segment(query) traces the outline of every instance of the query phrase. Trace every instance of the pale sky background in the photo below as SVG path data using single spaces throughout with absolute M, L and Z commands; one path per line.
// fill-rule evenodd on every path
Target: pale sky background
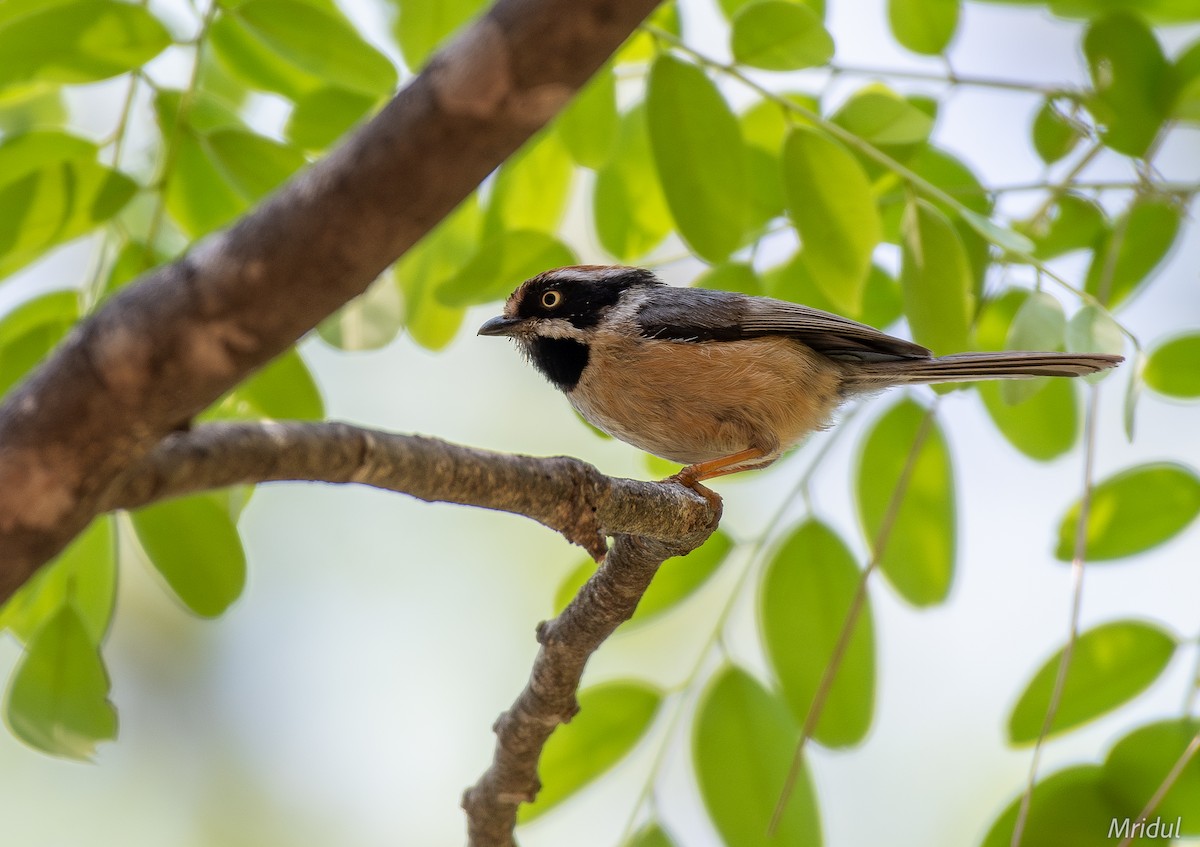
M 0 774 L 4 843 L 30 847 L 258 845 L 454 845 L 465 841 L 459 797 L 491 760 L 493 721 L 524 684 L 535 649 L 533 625 L 550 614 L 555 587 L 581 556 L 556 535 L 527 520 L 355 488 L 296 485 L 259 488 L 241 523 L 250 569 L 247 592 L 221 620 L 204 623 L 187 616 L 137 561 L 124 561 L 116 625 L 106 649 L 122 733 L 90 766 L 49 759 L 0 732 Z M 1006 748 L 1002 732 L 1014 699 L 1031 674 L 1065 640 L 1070 599 L 1069 571 L 1050 556 L 1058 519 L 1080 490 L 1081 451 L 1044 466 L 1023 459 L 998 436 L 973 393 L 947 397 L 940 414 L 956 466 L 960 528 L 958 568 L 950 602 L 929 611 L 914 611 L 877 578 L 872 587 L 880 677 L 875 721 L 864 745 L 838 754 L 810 748 L 827 844 L 840 847 L 885 843 L 898 847 L 976 844 L 1025 781 L 1030 753 Z M 450 349 L 434 355 L 403 337 L 375 354 L 341 354 L 314 340 L 302 347 L 325 395 L 329 417 L 505 451 L 578 455 L 612 474 L 647 476 L 636 450 L 592 437 L 561 398 L 506 345 L 472 332 L 496 307 L 473 310 Z M 1082 626 L 1128 616 L 1156 621 L 1189 640 L 1163 678 L 1136 702 L 1046 745 L 1043 774 L 1068 763 L 1101 761 L 1112 740 L 1137 724 L 1178 715 L 1196 658 L 1200 585 L 1200 528 L 1146 555 L 1087 571 Z M 969 3 L 950 57 L 957 71 L 1048 82 L 1081 82 L 1077 27 L 1019 8 Z M 1041 173 L 1025 138 L 1036 97 L 972 89 L 947 99 L 936 139 L 970 163 L 988 184 L 1027 182 Z M 693 665 L 730 590 L 735 568 L 728 568 L 677 614 L 659 624 L 617 635 L 590 664 L 586 682 L 633 676 L 672 686 Z M 1199 408 L 1144 396 L 1133 445 L 1120 428 L 1124 373 L 1103 383 L 1096 477 L 1149 460 L 1172 459 L 1200 467 Z M 615 844 L 656 755 L 665 719 L 646 742 L 598 786 L 520 833 L 525 847 Z M 1171 331 L 1200 325 L 1200 243 L 1192 232 L 1158 281 L 1120 317 L 1149 344 Z M 882 1 L 831 0 L 829 22 L 842 64 L 937 70 L 940 63 L 900 52 L 888 34 Z M 677 727 L 659 786 L 664 818 L 684 846 L 716 845 L 687 762 L 690 726 Z M 721 482 L 727 530 L 740 540 L 753 537 L 806 464 L 805 452 L 767 472 Z M 847 432 L 816 479 L 816 510 L 862 552 L 848 485 L 858 436 Z M 86 246 L 73 246 L 0 290 L 3 309 L 33 287 L 58 286 L 83 278 L 89 265 Z M 1190 132 L 1163 151 L 1157 163 L 1168 177 L 1196 178 L 1200 133 Z M 761 670 L 748 593 L 733 616 L 732 640 L 739 661 Z M 101 84 L 80 105 L 86 126 L 107 129 L 120 90 Z M 707 3 L 695 3 L 697 42 L 720 53 Z M 848 425 L 860 431 L 898 397 L 877 398 Z M 13 641 L 0 639 L 0 673 L 7 677 L 19 656 Z M 586 260 L 602 260 L 586 235 L 572 240 Z M 351 8 L 365 28 L 379 23 L 370 8 Z M 671 281 L 686 282 L 694 268 L 671 266 Z M 1126 176 L 1103 161 L 1088 174 Z M 1063 272 L 1079 280 L 1086 268 L 1067 262 Z M 269 103 L 260 120 L 266 129 L 278 116 Z M 902 90 L 938 91 L 932 84 L 896 85 Z M 1195 34 L 1171 35 L 1176 48 Z

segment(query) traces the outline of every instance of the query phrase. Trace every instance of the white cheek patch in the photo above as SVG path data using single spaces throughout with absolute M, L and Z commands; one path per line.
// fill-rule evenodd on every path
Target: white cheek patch
M 531 334 L 546 338 L 563 339 L 572 339 L 580 341 L 586 341 L 588 337 L 587 333 L 576 327 L 567 320 L 558 318 L 538 319 L 531 327 Z

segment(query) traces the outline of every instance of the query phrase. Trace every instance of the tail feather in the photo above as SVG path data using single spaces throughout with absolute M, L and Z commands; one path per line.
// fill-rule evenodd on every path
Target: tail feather
M 964 353 L 932 358 L 911 358 L 882 361 L 858 365 L 850 378 L 851 386 L 867 389 L 896 385 L 1046 377 L 1079 377 L 1112 368 L 1124 360 L 1119 355 L 1042 352 L 1011 352 Z

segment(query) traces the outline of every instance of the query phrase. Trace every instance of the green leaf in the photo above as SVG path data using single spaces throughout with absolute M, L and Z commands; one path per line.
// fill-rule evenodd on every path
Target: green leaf
M 302 0 L 248 0 L 227 12 L 227 24 L 214 30 L 233 29 L 233 19 L 243 31 L 241 43 L 250 42 L 268 52 L 301 74 L 295 76 L 301 88 L 307 87 L 305 77 L 315 77 L 323 83 L 366 95 L 381 96 L 390 93 L 397 84 L 396 70 L 386 56 L 363 39 L 348 21 L 334 9 L 320 8 Z M 233 61 L 230 69 L 250 84 L 256 84 L 268 90 L 278 90 L 278 80 L 255 69 L 252 64 L 255 53 L 246 59 Z M 290 91 L 278 91 L 286 96 L 297 93 L 289 82 Z M 228 58 L 229 50 L 224 50 L 222 56 Z
M 718 0 L 718 4 L 727 20 L 732 22 L 743 9 L 758 0 Z M 818 17 L 823 19 L 825 15 L 825 0 L 794 0 L 794 2 L 801 3 L 813 11 Z
M 644 623 L 674 608 L 696 592 L 722 565 L 733 548 L 733 542 L 727 534 L 718 529 L 701 547 L 684 556 L 671 558 L 663 562 L 629 622 L 633 625 Z M 587 558 L 570 572 L 556 590 L 554 604 L 555 611 L 561 613 L 596 569 L 596 564 Z
M 197 495 L 165 501 L 134 511 L 131 516 L 138 538 L 149 559 L 179 599 L 194 613 L 202 617 L 215 617 L 224 612 L 243 590 L 246 574 L 245 556 L 237 530 L 220 498 L 212 495 Z
M 0 88 L 22 82 L 33 81 L 74 84 L 103 80 L 140 67 L 162 52 L 172 41 L 165 27 L 146 7 L 112 0 L 77 0 L 69 3 L 48 3 L 28 8 L 27 13 L 0 20 Z
M 1005 345 L 1005 349 L 1031 351 L 1056 351 L 1062 349 L 1066 331 L 1066 319 L 1061 303 L 1051 295 L 1040 291 L 1033 291 L 1018 310 L 1010 326 Z M 1047 377 L 1035 379 L 1009 380 L 1001 382 L 1001 395 L 1005 402 L 1011 405 L 1022 402 L 1037 393 L 1051 380 Z
M 1200 359 L 1200 333 L 1193 332 L 1175 337 L 1159 344 L 1151 351 L 1143 376 L 1147 386 L 1159 393 L 1173 398 L 1190 399 L 1200 397 L 1200 367 L 1196 367 Z
M 676 847 L 676 842 L 669 837 L 657 822 L 646 825 L 629 840 L 623 843 L 622 847 Z
M 363 294 L 358 296 L 322 322 L 318 327 L 318 334 L 328 344 L 344 351 L 366 351 L 379 349 L 390 343 L 399 333 L 404 321 L 404 308 L 399 289 L 392 274 L 386 274 L 374 282 Z
M 70 603 L 66 603 L 36 632 L 13 676 L 6 697 L 5 718 L 13 734 L 32 747 L 50 754 L 75 759 L 90 759 L 98 743 L 114 739 L 117 732 L 117 714 L 108 698 L 110 683 L 103 661 L 84 624 Z
M 217 130 L 203 137 L 203 141 L 214 163 L 231 186 L 243 197 L 252 202 L 262 199 L 307 163 L 302 152 L 295 148 L 247 131 L 235 130 Z
M 1135 819 L 1164 782 L 1200 730 L 1200 720 L 1175 719 L 1162 721 L 1137 728 L 1118 741 L 1111 749 L 1103 766 L 1102 785 L 1106 794 L 1127 811 L 1127 816 Z M 1153 812 L 1155 816 L 1172 823 L 1182 818 L 1182 826 L 1175 835 L 1200 836 L 1200 758 L 1193 757 L 1178 775 Z
M 462 26 L 473 18 L 487 5 L 486 0 L 440 0 L 433 2 L 426 0 L 394 0 L 399 12 L 394 28 L 394 32 L 406 64 L 410 69 L 417 70 L 424 64 L 431 54 Z
M 802 767 L 773 837 L 766 834 L 777 799 L 782 791 L 800 731 L 782 698 L 766 690 L 743 670 L 727 666 L 719 673 L 701 698 L 696 717 L 693 744 L 695 770 L 703 802 L 724 843 L 730 847 L 776 847 L 816 847 L 822 843 L 817 801 L 806 762 Z
M 1144 154 L 1156 136 L 1168 112 L 1172 93 L 1169 83 L 1169 66 L 1155 36 L 1139 16 L 1125 12 L 1116 12 L 1095 21 L 1086 32 L 1083 44 L 1095 91 L 1086 104 L 1100 126 L 1100 137 L 1109 148 L 1135 158 Z
M 0 145 L 0 187 L 16 182 L 47 167 L 78 160 L 93 161 L 98 157 L 99 149 L 95 144 L 85 139 L 64 132 L 45 130 L 35 130 L 6 137 Z
M 1034 241 L 1033 255 L 1037 258 L 1047 260 L 1081 249 L 1096 249 L 1108 231 L 1107 219 L 1103 210 L 1095 200 L 1070 193 L 1062 195 L 1046 214 L 1039 216 L 1036 221 L 1016 223 L 1017 230 Z
M 73 609 L 92 644 L 99 645 L 107 631 L 113 613 L 116 585 L 116 559 L 112 517 L 104 516 L 97 519 L 52 561 L 38 570 L 0 609 L 0 630 L 7 628 L 20 640 L 27 643 L 34 637 L 38 629 L 67 604 Z
M 5 212 L 0 218 L 0 279 L 34 261 L 50 249 L 87 233 L 117 214 L 133 196 L 137 187 L 131 179 L 93 160 L 72 159 L 52 162 L 0 187 L 0 208 Z
M 988 217 L 968 209 L 960 210 L 961 217 L 969 226 L 990 243 L 1012 253 L 1024 254 L 1032 252 L 1034 245 L 1028 238 L 1010 229 L 997 225 Z
M 246 412 L 235 416 L 281 420 L 320 420 L 324 418 L 324 408 L 321 393 L 303 359 L 294 346 L 273 359 L 265 366 L 253 374 L 234 390 L 235 406 L 246 403 Z
M 723 261 L 741 244 L 748 217 L 745 153 L 738 123 L 723 96 L 700 68 L 663 53 L 654 63 L 648 79 L 646 117 L 652 151 L 666 201 L 682 238 L 697 255 L 711 263 Z
M 1120 839 L 1108 837 L 1114 823 L 1118 825 L 1128 816 L 1140 814 L 1140 809 L 1131 813 L 1114 804 L 1102 786 L 1101 767 L 1081 764 L 1040 779 L 1034 788 L 1020 843 L 1021 847 L 1081 847 L 1085 845 L 1118 844 Z M 1019 794 L 1000 816 L 985 837 L 982 847 L 1011 847 L 1022 798 Z M 1133 843 L 1139 847 L 1150 847 L 1151 841 L 1138 839 Z
M 617 89 L 615 73 L 610 63 L 599 70 L 560 114 L 557 125 L 558 132 L 566 148 L 577 164 L 597 170 L 608 162 L 617 144 L 620 125 L 620 116 L 617 110 Z
M 335 87 L 325 87 L 306 93 L 298 99 L 284 129 L 285 136 L 299 147 L 310 150 L 322 150 L 329 147 L 367 116 L 377 102 L 377 97 Z
M 888 15 L 893 35 L 901 45 L 914 52 L 926 55 L 939 55 L 945 51 L 956 31 L 960 12 L 960 0 L 888 0 Z
M 732 291 L 752 295 L 763 295 L 762 284 L 757 274 L 750 264 L 731 262 L 714 266 L 697 278 L 693 284 L 696 287 L 714 290 Z
M 75 289 L 44 294 L 20 305 L 0 320 L 0 397 L 5 394 L 40 362 L 64 338 L 80 316 L 79 296 Z
M 1124 347 L 1124 337 L 1118 325 L 1105 309 L 1096 306 L 1088 305 L 1079 310 L 1069 321 L 1065 335 L 1065 346 L 1069 352 L 1121 354 Z M 1088 382 L 1095 383 L 1108 377 L 1112 371 L 1103 371 L 1084 377 Z
M 1032 138 L 1034 149 L 1043 162 L 1050 164 L 1059 161 L 1074 149 L 1083 136 L 1084 132 L 1079 123 L 1063 114 L 1052 98 L 1047 98 L 1037 112 L 1032 125 Z
M 1087 529 L 1085 560 L 1104 561 L 1138 554 L 1164 543 L 1185 529 L 1200 513 L 1200 479 L 1190 468 L 1170 463 L 1148 463 L 1127 469 L 1099 483 L 1092 492 Z M 1077 501 L 1060 522 L 1058 546 L 1054 555 L 1064 562 L 1073 558 L 1080 506 Z
M 565 208 L 573 173 L 573 164 L 559 136 L 545 130 L 529 142 L 519 152 L 500 167 L 493 182 L 484 221 L 485 235 L 494 235 L 503 231 L 532 230 L 553 234 L 558 228 Z
M 838 312 L 838 307 L 826 298 L 823 292 L 816 286 L 800 252 L 794 255 L 789 262 L 771 269 L 763 274 L 763 280 L 767 293 L 771 296 L 827 311 Z M 843 312 L 845 316 L 878 328 L 886 328 L 901 317 L 901 296 L 898 282 L 877 265 L 872 265 L 865 288 L 861 312 Z
M 969 336 L 974 308 L 970 269 L 962 241 L 948 219 L 933 206 L 922 200 L 909 204 L 902 226 L 901 286 L 906 314 L 915 341 L 941 354 L 959 352 L 969 348 Z
M 931 116 L 886 86 L 875 83 L 858 90 L 850 96 L 832 117 L 833 121 L 864 140 L 876 145 L 901 145 L 922 143 L 927 140 L 933 127 L 933 120 Z
M 860 524 L 869 546 L 879 545 L 881 528 L 892 510 L 893 497 L 898 499 L 884 547 L 875 551 L 884 575 L 904 598 L 918 607 L 942 602 L 948 594 L 954 571 L 956 527 L 953 469 L 945 438 L 935 421 L 929 422 L 925 437 L 914 455 L 914 445 L 929 412 L 910 398 L 904 398 L 877 420 L 868 434 L 858 463 L 856 497 Z M 901 479 L 911 465 L 906 485 Z
M 787 139 L 783 153 L 783 180 L 790 214 L 802 241 L 804 262 L 817 284 L 829 300 L 848 313 L 857 313 L 861 307 L 863 291 L 871 263 L 872 251 L 881 238 L 881 223 L 869 182 L 857 159 L 840 144 L 814 129 L 798 125 Z
M 1046 737 L 1055 736 L 1094 719 L 1134 698 L 1158 678 L 1172 657 L 1177 645 L 1173 637 L 1155 626 L 1137 621 L 1127 620 L 1104 624 L 1080 634 L 1075 643 L 1059 703 Z M 1063 650 L 1059 650 L 1043 664 L 1023 691 L 1008 720 L 1008 738 L 1012 744 L 1034 743 L 1040 736 L 1055 685 Z
M 662 702 L 662 693 L 641 683 L 629 682 L 609 682 L 582 691 L 579 695 L 579 711 L 569 724 L 558 728 L 546 743 L 538 765 L 538 776 L 542 786 L 534 804 L 522 804 L 518 811 L 518 821 L 527 822 L 545 813 L 611 768 L 631 751 L 649 728 Z
M 170 257 L 158 250 L 151 250 L 143 241 L 128 241 L 121 249 L 108 271 L 103 290 L 103 296 L 107 297 L 144 273 L 166 262 Z
M 461 271 L 436 289 L 436 297 L 444 306 L 459 307 L 505 298 L 524 280 L 550 268 L 577 264 L 575 254 L 556 237 L 540 231 L 504 230 L 487 239 Z
M 0 89 L 0 130 L 7 136 L 17 135 L 39 129 L 67 124 L 68 116 L 61 86 L 45 82 Z
M 1172 74 L 1176 91 L 1171 111 L 1171 117 L 1194 123 L 1200 122 L 1200 41 L 1196 41 L 1177 58 L 1172 68 Z
M 617 145 L 609 161 L 598 171 L 593 195 L 593 215 L 599 241 L 606 251 L 622 261 L 631 262 L 643 257 L 661 243 L 674 225 L 655 170 L 646 125 L 645 108 L 638 105 L 624 116 L 619 127 Z
M 1028 457 L 1040 461 L 1049 461 L 1071 450 L 1079 435 L 1079 404 L 1075 388 L 1070 380 L 1052 379 L 1031 395 L 1015 405 L 1005 402 L 1001 391 L 1006 382 L 994 381 L 979 383 L 976 388 L 994 424 L 1009 443 Z M 983 350 L 1002 350 L 1008 348 L 1007 339 L 1012 320 L 1029 295 L 1025 289 L 1008 289 L 1001 296 L 987 302 L 981 311 L 975 334 L 975 348 Z
M 1054 14 L 1062 17 L 1079 18 L 1096 18 L 1118 10 L 1124 10 L 1136 13 L 1155 23 L 1162 24 L 1194 22 L 1200 20 L 1200 11 L 1193 0 L 1049 0 L 1049 5 Z
M 773 557 L 764 575 L 759 594 L 760 620 L 767 657 L 794 717 L 803 726 L 845 625 L 863 574 L 842 539 L 826 524 L 810 519 L 797 528 Z M 875 673 L 873 616 L 866 596 L 812 738 L 827 747 L 846 747 L 859 743 L 869 730 L 874 704 Z
M 733 19 L 731 39 L 732 54 L 737 63 L 767 70 L 788 71 L 825 65 L 834 56 L 834 43 L 818 15 L 805 5 L 785 0 L 758 0 L 741 9 Z
M 482 218 L 476 195 L 472 194 L 404 255 L 394 267 L 395 278 L 404 302 L 404 325 L 413 340 L 428 349 L 440 349 L 450 342 L 460 326 L 464 313 L 464 307 L 448 307 L 440 303 L 434 293 L 440 286 L 459 273 L 463 255 L 471 255 L 476 247 Z
M 1114 224 L 1109 236 L 1098 245 L 1087 275 L 1085 289 L 1107 306 L 1115 307 L 1138 291 L 1160 265 L 1175 241 L 1180 229 L 1181 213 L 1177 205 L 1165 197 L 1138 196 Z

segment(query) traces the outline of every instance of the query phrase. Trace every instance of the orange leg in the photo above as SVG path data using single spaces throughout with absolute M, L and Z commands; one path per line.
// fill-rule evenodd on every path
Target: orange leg
M 687 466 L 671 478 L 686 486 L 694 488 L 702 481 L 742 471 L 764 467 L 772 461 L 761 462 L 769 453 L 759 448 L 749 448 L 731 455 Z

